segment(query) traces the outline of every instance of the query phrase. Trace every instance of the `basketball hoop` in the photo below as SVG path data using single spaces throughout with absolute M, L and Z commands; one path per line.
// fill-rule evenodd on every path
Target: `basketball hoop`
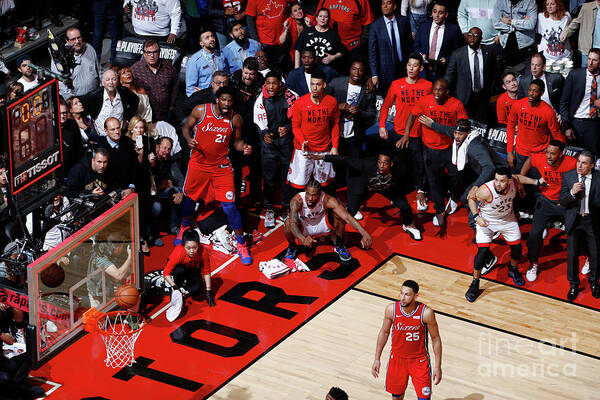
M 132 365 L 134 361 L 134 349 L 135 343 L 141 332 L 145 324 L 145 320 L 140 314 L 131 312 L 124 310 L 113 311 L 108 313 L 104 313 L 92 308 L 83 313 L 83 321 L 85 330 L 91 333 L 98 331 L 101 335 L 106 347 L 106 355 L 105 363 L 107 367 L 118 368 Z

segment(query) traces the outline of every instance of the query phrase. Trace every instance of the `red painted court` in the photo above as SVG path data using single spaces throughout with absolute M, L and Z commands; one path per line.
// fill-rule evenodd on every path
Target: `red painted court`
M 205 302 L 188 301 L 183 315 L 172 324 L 167 321 L 164 314 L 167 297 L 149 313 L 155 317 L 143 331 L 135 347 L 136 364 L 119 370 L 104 367 L 105 347 L 99 335 L 85 334 L 31 375 L 49 379 L 43 386 L 51 399 L 98 398 L 116 399 L 137 398 L 207 399 L 234 377 L 281 343 L 291 334 L 333 303 L 379 267 L 392 255 L 399 254 L 428 262 L 446 268 L 471 274 L 475 248 L 464 208 L 449 218 L 444 234 L 431 224 L 432 214 L 417 215 L 417 223 L 424 226 L 423 241 L 413 242 L 397 222 L 396 208 L 387 206 L 383 198 L 376 195 L 362 212 L 365 217 L 362 223 L 373 237 L 373 248 L 367 251 L 357 248 L 360 235 L 347 231 L 346 239 L 354 259 L 347 265 L 340 265 L 330 243 L 321 244 L 312 257 L 301 256 L 312 271 L 303 273 L 294 273 L 271 281 L 258 271 L 258 262 L 274 258 L 287 247 L 281 223 L 260 243 L 252 249 L 253 266 L 243 266 L 237 258 L 233 259 L 221 253 L 212 253 L 213 285 L 217 306 L 211 309 Z M 509 285 L 518 290 L 534 291 L 542 295 L 564 300 L 569 287 L 566 277 L 566 234 L 553 228 L 549 233 L 540 257 L 540 273 L 537 281 L 517 289 L 506 275 L 510 249 L 499 239 L 491 248 L 499 258 L 498 266 L 485 278 Z M 169 237 L 164 248 L 152 248 L 151 256 L 145 259 L 145 272 L 161 269 L 172 247 Z M 597 310 L 600 303 L 590 294 L 586 279 L 582 278 L 582 291 L 576 301 L 579 306 Z M 528 266 L 524 253 L 520 269 L 523 274 Z M 523 225 L 524 241 L 530 225 Z M 257 229 L 266 232 L 260 223 Z

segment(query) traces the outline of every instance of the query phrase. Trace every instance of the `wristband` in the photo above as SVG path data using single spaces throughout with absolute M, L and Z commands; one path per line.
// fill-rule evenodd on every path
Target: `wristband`
M 473 214 L 473 216 L 474 220 L 478 218 L 480 216 L 479 213 L 477 213 Z

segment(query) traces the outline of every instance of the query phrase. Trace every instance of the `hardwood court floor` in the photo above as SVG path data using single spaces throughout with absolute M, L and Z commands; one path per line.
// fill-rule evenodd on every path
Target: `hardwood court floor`
M 389 301 L 385 296 L 395 296 L 403 280 L 413 278 L 422 285 L 421 300 L 440 311 L 437 316 L 443 343 L 443 381 L 434 390 L 433 398 L 450 400 L 533 399 L 600 399 L 596 370 L 600 346 L 598 339 L 598 313 L 520 290 L 486 282 L 482 286 L 488 289 L 476 303 L 470 305 L 463 298 L 465 285 L 470 281 L 466 275 L 402 257 L 395 257 L 359 285 L 358 289 L 350 291 L 216 393 L 211 399 L 245 400 L 306 399 L 322 400 L 332 385 L 344 388 L 352 399 L 390 399 L 383 386 L 385 370 L 378 380 L 371 377 L 370 372 L 376 339 L 381 323 L 385 306 Z M 590 356 L 555 347 L 547 343 L 562 338 L 564 347 L 573 348 Z M 414 391 L 410 383 L 405 399 L 416 399 Z M 389 351 L 389 340 L 381 361 L 385 365 Z M 523 336 L 510 334 L 511 329 Z M 445 315 L 458 314 L 460 318 Z

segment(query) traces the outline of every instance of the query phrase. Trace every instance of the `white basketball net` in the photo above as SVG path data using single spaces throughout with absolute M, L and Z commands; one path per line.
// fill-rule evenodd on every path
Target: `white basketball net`
M 132 365 L 134 361 L 134 345 L 144 326 L 145 322 L 141 315 L 124 311 L 118 311 L 106 315 L 98 320 L 98 327 L 102 335 L 103 340 L 106 346 L 106 355 L 105 363 L 107 367 L 118 368 Z

